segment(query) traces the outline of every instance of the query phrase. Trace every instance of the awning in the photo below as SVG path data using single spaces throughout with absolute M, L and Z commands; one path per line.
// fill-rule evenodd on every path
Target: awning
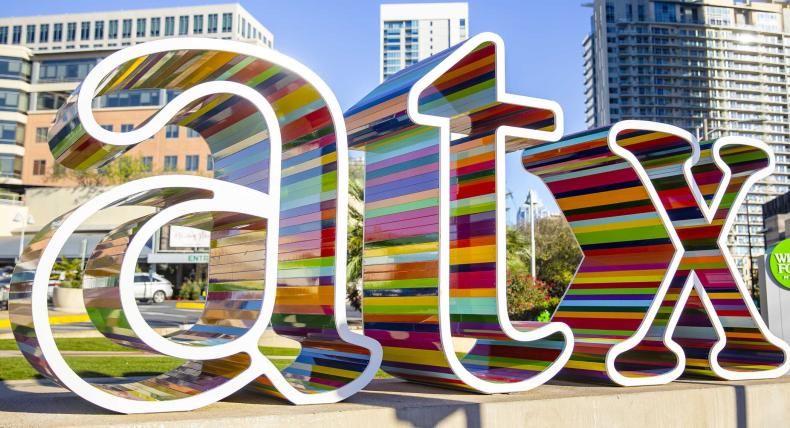
M 60 256 L 70 258 L 78 258 L 82 257 L 82 244 L 83 240 L 87 240 L 86 255 L 89 257 L 97 244 L 104 238 L 105 234 L 99 233 L 75 233 L 69 237 L 64 247 L 61 252 Z M 0 260 L 15 260 L 18 255 L 19 249 L 19 236 L 11 236 L 9 237 L 0 237 Z M 146 258 L 151 253 L 150 240 L 143 249 L 139 258 Z M 29 244 L 33 234 L 25 234 L 25 245 Z

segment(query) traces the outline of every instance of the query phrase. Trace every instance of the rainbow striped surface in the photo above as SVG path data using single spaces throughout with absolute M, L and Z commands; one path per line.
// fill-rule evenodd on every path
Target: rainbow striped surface
M 571 349 L 570 337 L 555 330 L 524 341 L 518 334 L 546 327 L 541 323 L 517 322 L 511 334 L 504 302 L 504 268 L 496 247 L 504 245 L 504 225 L 501 186 L 504 179 L 504 145 L 512 151 L 548 139 L 558 127 L 557 109 L 501 102 L 504 74 L 496 55 L 504 55 L 501 39 L 482 34 L 461 45 L 423 61 L 389 78 L 346 113 L 350 147 L 365 151 L 364 289 L 363 310 L 365 334 L 379 341 L 384 348 L 383 370 L 402 379 L 440 386 L 490 392 L 525 390 L 544 382 L 562 365 L 565 352 Z M 537 139 L 513 138 L 506 140 L 497 132 L 503 125 L 536 131 Z M 447 129 L 415 123 L 416 109 L 420 114 L 449 119 Z M 474 344 L 470 349 L 456 352 L 455 346 L 464 339 Z
M 771 172 L 774 165 L 766 145 L 751 140 L 735 138 L 704 142 L 701 149 L 691 135 L 677 128 L 648 122 L 624 121 L 612 127 L 571 135 L 557 142 L 523 150 L 523 163 L 526 170 L 540 177 L 550 189 L 586 255 L 552 320 L 565 322 L 573 329 L 576 340 L 575 352 L 561 374 L 567 378 L 612 381 L 626 386 L 669 382 L 684 373 L 731 379 L 774 377 L 787 372 L 787 345 L 770 333 L 757 312 L 726 250 L 727 232 L 750 185 Z
M 85 119 L 92 112 L 80 110 L 79 98 L 106 95 L 114 91 L 153 88 L 168 90 L 168 104 L 148 121 L 153 122 L 168 114 L 165 122 L 192 128 L 206 140 L 214 159 L 214 181 L 261 194 L 279 195 L 279 222 L 224 206 L 211 212 L 191 213 L 174 216 L 173 223 L 205 229 L 211 232 L 208 293 L 205 311 L 195 326 L 167 338 L 170 342 L 199 349 L 231 344 L 261 322 L 270 323 L 275 332 L 300 342 L 301 350 L 295 361 L 278 372 L 277 379 L 259 374 L 250 385 L 263 393 L 299 402 L 337 401 L 350 395 L 372 379 L 379 363 L 370 356 L 379 346 L 363 336 L 346 332 L 344 307 L 340 319 L 335 311 L 337 295 L 344 301 L 345 264 L 346 204 L 348 164 L 342 113 L 334 100 L 327 101 L 328 90 L 313 85 L 319 79 L 290 59 L 271 50 L 243 43 L 214 40 L 173 39 L 136 46 L 113 54 L 105 63 L 123 54 L 114 67 L 97 66 L 87 79 L 99 77 L 96 93 L 83 94 L 84 83 L 59 111 L 48 142 L 58 163 L 79 171 L 103 166 L 147 138 L 144 123 L 128 137 L 120 134 L 99 138 L 86 130 Z M 89 313 L 98 330 L 114 341 L 146 351 L 155 351 L 132 327 L 123 308 L 118 278 L 132 241 L 151 237 L 138 236 L 154 214 L 149 214 L 117 227 L 101 241 L 87 263 L 84 295 Z M 258 338 L 254 338 L 253 349 L 209 361 L 188 361 L 170 373 L 138 382 L 108 385 L 92 384 L 100 392 L 140 402 L 183 400 L 183 407 L 143 408 L 105 405 L 121 412 L 181 410 L 202 405 L 190 398 L 230 383 L 240 373 L 251 368 Z M 43 374 L 60 383 L 61 379 L 43 356 L 33 323 L 32 273 L 43 269 L 41 255 L 59 226 L 69 219 L 71 212 L 51 223 L 32 239 L 14 273 L 10 310 L 14 334 L 25 357 Z M 145 206 L 160 214 L 183 204 L 204 204 L 224 187 L 181 186 L 174 177 L 152 177 L 159 185 L 110 204 Z M 276 254 L 276 296 L 268 304 L 265 290 L 275 287 L 266 281 L 266 253 Z M 235 204 L 248 204 L 252 213 L 266 211 L 242 192 L 222 196 Z M 277 121 L 272 123 L 258 105 L 267 103 Z M 266 241 L 276 224 L 279 243 Z M 282 144 L 274 157 L 272 144 Z M 197 95 L 178 104 L 188 93 Z M 267 360 L 259 364 L 275 369 Z M 356 381 L 364 372 L 366 381 Z

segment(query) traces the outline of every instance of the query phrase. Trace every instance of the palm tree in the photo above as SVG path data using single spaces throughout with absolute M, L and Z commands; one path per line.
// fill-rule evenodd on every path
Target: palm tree
M 362 276 L 363 227 L 364 216 L 357 207 L 361 205 L 364 200 L 364 190 L 361 184 L 357 180 L 352 180 L 349 187 L 350 204 L 349 205 L 349 216 L 347 274 L 347 299 L 351 305 L 357 310 L 361 310 L 362 296 L 357 285 Z

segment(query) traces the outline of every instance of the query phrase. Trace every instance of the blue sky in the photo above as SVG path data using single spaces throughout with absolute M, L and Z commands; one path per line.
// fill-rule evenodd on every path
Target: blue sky
M 469 5 L 469 34 L 492 30 L 502 36 L 506 44 L 507 87 L 509 92 L 552 99 L 562 104 L 566 119 L 565 132 L 584 130 L 584 107 L 582 73 L 582 39 L 588 33 L 591 10 L 580 6 L 581 0 L 470 0 Z M 396 1 L 354 0 L 241 0 L 241 4 L 274 33 L 276 49 L 293 57 L 316 71 L 333 89 L 343 108 L 348 108 L 378 84 L 378 21 L 379 5 Z M 2 16 L 16 16 L 156 7 L 200 5 L 225 2 L 201 0 L 114 0 L 110 2 L 91 0 L 40 0 L 32 2 L 14 1 L 3 2 Z M 537 188 L 539 197 L 553 211 L 557 209 L 550 195 L 540 182 L 522 170 L 517 155 L 509 155 L 507 184 L 517 201 L 523 201 L 529 187 Z

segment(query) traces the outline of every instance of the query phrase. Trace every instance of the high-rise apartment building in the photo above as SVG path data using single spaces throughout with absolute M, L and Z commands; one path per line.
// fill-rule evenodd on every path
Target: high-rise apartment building
M 380 62 L 380 77 L 382 81 L 406 67 L 467 39 L 468 35 L 468 5 L 464 3 L 422 3 L 418 4 L 382 4 L 380 11 L 381 51 Z
M 738 135 L 756 138 L 770 144 L 777 157 L 776 173 L 763 182 L 753 186 L 730 234 L 729 242 L 731 250 L 748 284 L 752 278 L 752 258 L 764 253 L 762 204 L 788 191 L 790 184 L 790 138 L 788 100 L 790 84 L 790 6 L 783 1 L 715 0 L 658 1 L 646 0 L 596 0 L 593 5 L 592 31 L 583 43 L 587 127 L 593 128 L 626 119 L 652 120 L 681 127 L 703 138 L 714 138 L 724 135 Z
M 53 178 L 54 161 L 47 143 L 47 132 L 57 110 L 69 95 L 99 61 L 118 49 L 151 40 L 182 36 L 222 38 L 272 46 L 274 36 L 240 5 L 235 3 L 200 6 L 5 18 L 0 18 L 0 189 L 0 193 L 20 193 L 28 186 L 59 186 L 73 184 L 68 180 Z M 142 143 L 130 151 L 129 155 L 139 157 L 144 164 L 153 170 L 177 169 L 186 172 L 206 172 L 214 167 L 207 146 L 198 133 L 171 124 L 149 141 Z M 101 125 L 116 132 L 130 131 L 144 121 L 176 94 L 162 89 L 121 90 L 94 100 L 94 114 Z

